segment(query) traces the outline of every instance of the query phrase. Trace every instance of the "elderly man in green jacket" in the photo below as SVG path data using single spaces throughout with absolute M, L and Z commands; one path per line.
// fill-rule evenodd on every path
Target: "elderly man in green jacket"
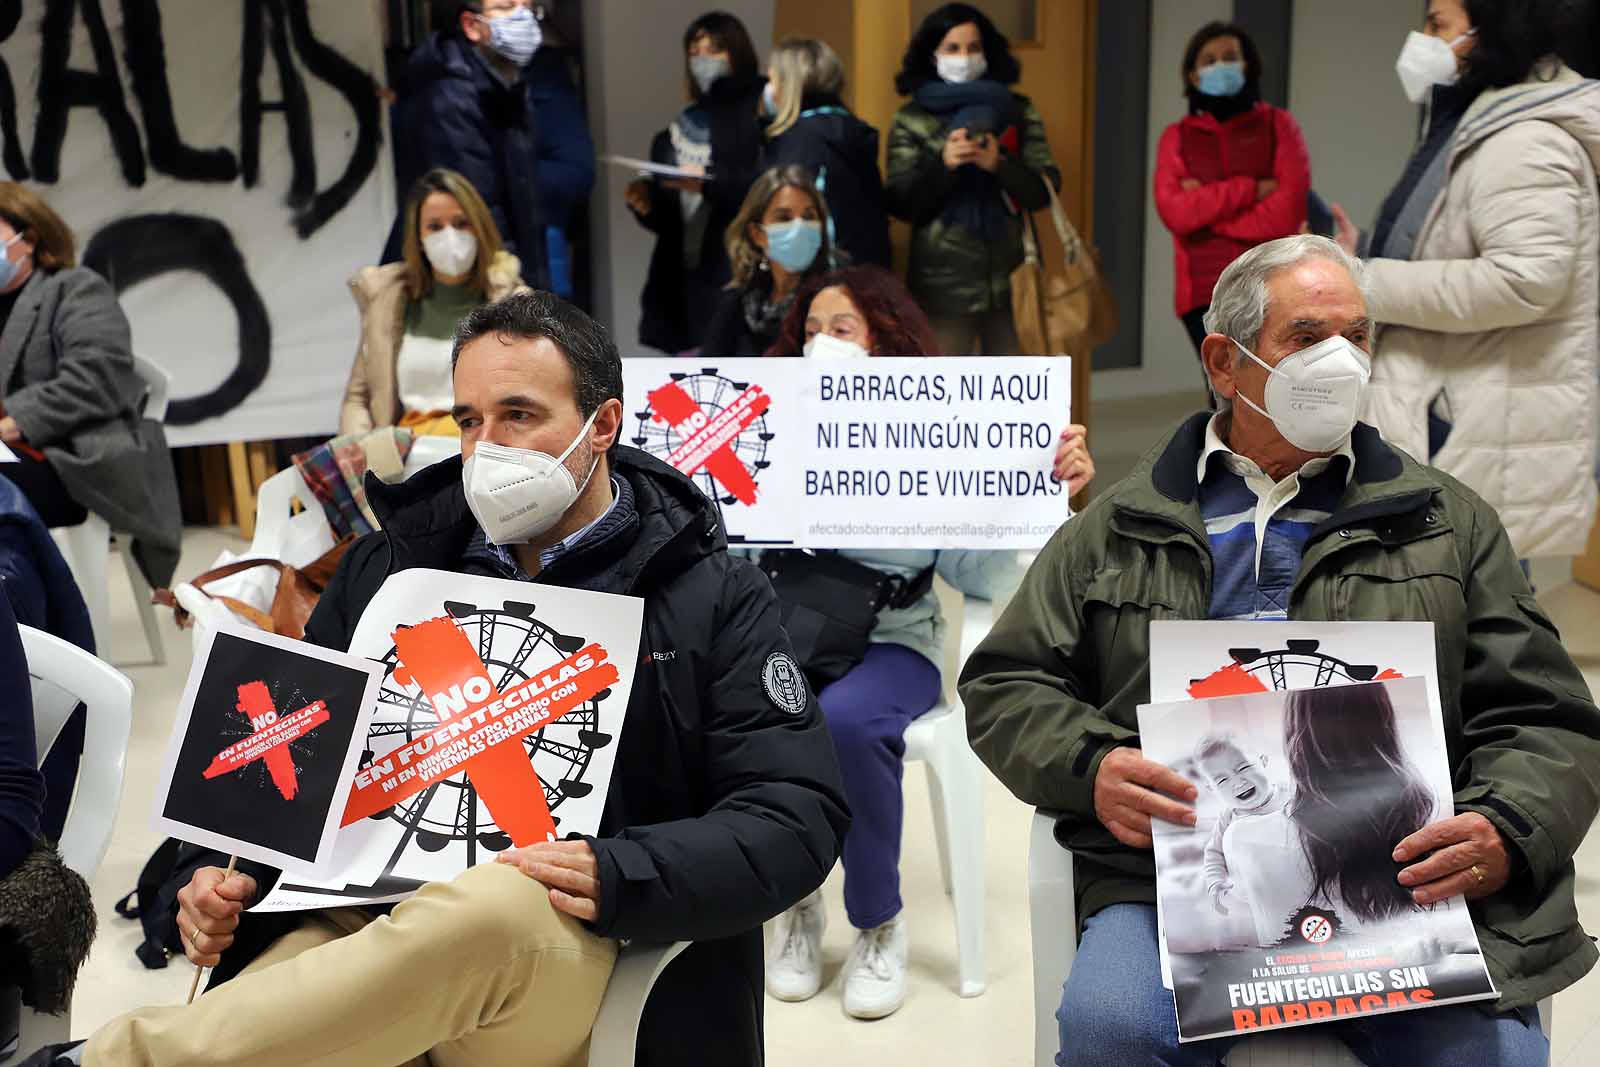
M 1221 276 L 1208 317 L 1202 358 L 1223 410 L 1191 418 L 1050 541 L 997 625 L 965 666 L 961 683 L 973 748 L 1020 800 L 1061 813 L 1055 836 L 1074 856 L 1082 939 L 1061 1008 L 1062 1063 L 1215 1064 L 1228 1040 L 1178 1044 L 1171 992 L 1162 988 L 1157 952 L 1151 818 L 1193 824 L 1194 785 L 1140 754 L 1136 710 L 1150 695 L 1148 623 L 1157 619 L 1427 620 L 1433 622 L 1456 813 L 1396 842 L 1395 875 L 1420 905 L 1465 893 L 1500 1000 L 1325 1024 L 1367 1064 L 1546 1064 L 1549 1046 L 1538 1025 L 1535 1004 L 1586 974 L 1598 954 L 1577 921 L 1573 857 L 1600 806 L 1600 716 L 1583 678 L 1536 601 L 1494 511 L 1463 485 L 1393 448 L 1355 418 L 1370 370 L 1371 333 L 1361 264 L 1326 239 L 1302 235 L 1264 244 L 1244 254 Z

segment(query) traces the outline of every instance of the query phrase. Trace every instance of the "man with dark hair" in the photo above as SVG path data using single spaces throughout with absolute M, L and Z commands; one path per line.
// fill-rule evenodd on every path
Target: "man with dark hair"
M 400 97 L 393 114 L 397 176 L 402 193 L 431 168 L 444 167 L 463 173 L 483 197 L 507 246 L 520 258 L 523 276 L 534 288 L 550 289 L 546 228 L 562 226 L 575 203 L 587 195 L 594 179 L 594 151 L 571 80 L 560 56 L 540 54 L 543 42 L 542 7 L 527 0 L 435 0 L 434 9 L 449 20 L 414 50 L 396 87 Z M 401 228 L 397 222 L 390 235 L 383 261 L 399 259 Z
M 715 505 L 680 474 L 643 452 L 616 444 L 623 420 L 621 359 L 602 327 L 549 293 L 527 293 L 474 311 L 458 328 L 453 385 L 464 456 L 425 469 L 398 486 L 368 481 L 369 499 L 384 528 L 353 544 L 307 625 L 307 641 L 346 649 L 363 610 L 390 573 L 427 568 L 643 597 L 641 653 L 598 836 L 513 849 L 449 882 L 432 883 L 398 906 L 277 915 L 240 914 L 270 889 L 278 872 L 245 862 L 225 877 L 226 857 L 192 848 L 182 857 L 177 922 L 190 961 L 215 968 L 208 992 L 191 1006 L 147 1008 L 109 1023 L 83 1045 L 42 1050 L 29 1063 L 323 1065 L 568 1064 L 584 1052 L 620 940 L 692 943 L 657 983 L 641 1022 L 639 1063 L 745 1066 L 762 1060 L 762 924 L 819 887 L 836 860 L 848 817 L 833 748 L 814 698 L 771 684 L 775 670 L 794 665 L 774 594 L 758 568 L 729 554 Z

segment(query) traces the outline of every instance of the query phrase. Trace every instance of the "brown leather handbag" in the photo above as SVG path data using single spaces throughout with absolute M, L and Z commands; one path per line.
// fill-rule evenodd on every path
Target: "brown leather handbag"
M 1068 218 L 1051 183 L 1044 181 L 1051 198 L 1049 212 L 1061 245 L 1062 257 L 1059 262 L 1048 262 L 1041 250 L 1034 216 L 1028 212 L 1023 219 L 1024 262 L 1010 276 L 1013 318 L 1021 353 L 1032 355 L 1070 355 L 1087 366 L 1094 348 L 1110 340 L 1118 328 L 1118 311 L 1115 298 L 1099 267 L 1097 252 L 1082 239 Z
M 303 568 L 297 568 L 277 560 L 262 558 L 244 559 L 210 570 L 192 580 L 191 585 L 204 594 L 208 584 L 259 567 L 276 568 L 280 574 L 270 613 L 266 613 L 233 597 L 207 594 L 243 618 L 265 631 L 299 640 L 304 636 L 305 625 L 336 569 L 340 559 L 356 538 L 352 535 L 344 538 L 325 554 Z M 179 605 L 172 591 L 164 589 L 155 592 L 153 602 L 174 608 L 177 625 L 185 629 L 193 624 L 192 615 Z

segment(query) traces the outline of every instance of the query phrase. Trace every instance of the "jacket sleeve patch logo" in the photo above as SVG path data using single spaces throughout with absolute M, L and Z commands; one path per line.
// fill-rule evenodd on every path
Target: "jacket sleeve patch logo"
M 800 715 L 808 704 L 808 692 L 805 680 L 797 662 L 790 654 L 780 651 L 771 654 L 766 660 L 762 677 L 763 688 L 768 698 L 777 708 L 791 715 Z

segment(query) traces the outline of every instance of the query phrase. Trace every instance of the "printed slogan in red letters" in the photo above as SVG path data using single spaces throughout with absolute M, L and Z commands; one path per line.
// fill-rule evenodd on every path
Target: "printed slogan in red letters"
M 258 759 L 263 760 L 274 785 L 285 800 L 293 800 L 298 791 L 298 778 L 289 745 L 331 719 L 326 704 L 320 700 L 283 717 L 277 714 L 268 687 L 260 680 L 239 685 L 237 709 L 250 721 L 253 733 L 221 750 L 202 774 L 204 778 L 211 779 L 237 770 Z
M 703 468 L 742 504 L 754 505 L 758 488 L 752 476 L 731 446 L 743 431 L 769 410 L 771 399 L 758 384 L 750 386 L 730 404 L 713 416 L 708 417 L 697 402 L 675 381 L 648 393 L 648 399 L 657 420 L 667 422 L 683 441 L 667 458 L 667 463 L 682 473 L 691 477 Z
M 439 617 L 393 633 L 399 665 L 394 675 L 397 682 L 413 681 L 424 692 L 441 724 L 378 758 L 357 773 L 342 822 L 346 826 L 376 814 L 458 773 L 464 772 L 497 824 L 518 847 L 555 839 L 555 828 L 541 783 L 521 740 L 617 684 L 621 676 L 600 645 L 592 643 L 552 666 L 501 691 L 490 682 L 488 669 L 461 628 L 450 617 Z

